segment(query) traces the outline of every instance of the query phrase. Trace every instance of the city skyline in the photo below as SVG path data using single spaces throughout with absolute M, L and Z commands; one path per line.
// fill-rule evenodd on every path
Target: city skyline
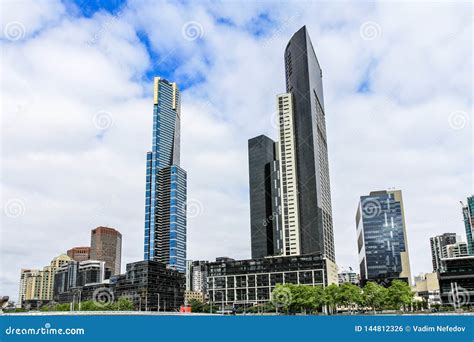
M 86 245 L 83 231 L 99 224 L 119 227 L 124 234 L 124 263 L 141 259 L 143 240 L 143 153 L 149 144 L 151 81 L 148 76 L 143 83 L 128 75 L 162 75 L 183 85 L 183 128 L 183 167 L 193 175 L 189 183 L 190 206 L 189 241 L 189 259 L 211 259 L 220 254 L 244 259 L 250 255 L 246 166 L 246 139 L 263 132 L 274 138 L 274 95 L 284 91 L 282 75 L 277 75 L 282 66 L 282 52 L 288 38 L 306 21 L 322 65 L 328 116 L 331 176 L 333 193 L 334 229 L 338 264 L 356 266 L 356 243 L 353 217 L 359 195 L 373 190 L 395 186 L 404 191 L 408 235 L 413 274 L 431 270 L 429 237 L 446 232 L 465 233 L 459 201 L 469 196 L 470 165 L 464 149 L 469 145 L 469 121 L 462 127 L 452 119 L 459 111 L 467 113 L 468 95 L 456 84 L 443 84 L 442 91 L 437 87 L 439 74 L 425 84 L 422 76 L 409 83 L 410 67 L 420 67 L 423 53 L 433 51 L 430 46 L 415 52 L 410 65 L 393 64 L 399 50 L 407 51 L 418 36 L 408 38 L 386 21 L 390 6 L 377 6 L 364 16 L 330 18 L 339 6 L 326 5 L 318 23 L 310 22 L 302 8 L 294 7 L 294 18 L 281 8 L 270 12 L 274 22 L 265 26 L 262 33 L 247 32 L 243 24 L 256 16 L 258 9 L 250 9 L 240 18 L 227 13 L 236 23 L 237 28 L 215 21 L 206 13 L 187 18 L 202 25 L 202 37 L 194 39 L 182 33 L 183 22 L 174 26 L 168 39 L 150 27 L 148 44 L 141 39 L 128 41 L 130 25 L 127 8 L 115 19 L 116 12 L 89 15 L 90 27 L 80 28 L 74 16 L 65 10 L 66 23 L 46 29 L 41 22 L 23 21 L 31 26 L 23 39 L 6 45 L 6 60 L 17 59 L 18 75 L 7 73 L 1 79 L 12 87 L 7 92 L 5 140 L 10 148 L 6 152 L 2 225 L 2 269 L 1 288 L 10 294 L 16 292 L 19 268 L 46 265 L 60 243 L 69 246 Z M 35 43 L 66 39 L 59 32 L 65 28 L 79 32 L 77 41 L 72 42 L 88 65 L 87 72 L 78 72 L 61 87 L 59 71 L 75 62 L 63 60 L 52 71 L 48 62 L 38 58 L 27 78 L 21 71 L 24 59 L 17 56 L 20 45 L 34 55 L 44 51 Z M 463 41 L 465 20 L 451 24 L 452 32 L 462 32 L 455 38 L 438 27 L 427 41 L 434 43 L 451 36 L 449 43 L 460 49 L 463 59 L 467 53 L 456 39 Z M 451 65 L 461 65 L 456 56 L 448 54 L 433 62 L 443 75 L 455 73 L 461 85 L 467 81 Z M 32 86 L 42 69 L 50 71 L 57 85 L 53 87 L 47 80 L 30 98 L 25 98 L 24 84 Z M 361 38 L 359 30 L 370 19 L 381 27 L 374 40 Z M 33 262 L 26 247 L 44 241 L 44 248 L 35 256 L 39 264 Z M 196 59 L 161 62 L 168 53 L 190 56 L 196 52 Z M 242 84 L 258 71 L 262 80 L 253 79 L 252 90 L 235 89 L 235 84 Z M 218 40 L 220 28 L 234 35 L 232 47 Z M 210 47 L 217 50 L 208 66 L 197 62 Z M 395 33 L 404 37 L 399 45 L 388 47 L 385 42 Z M 44 121 L 35 123 L 47 136 L 33 130 L 34 112 L 43 114 Z M 10 208 L 12 200 L 18 200 L 22 215 L 14 214 Z M 20 142 L 13 131 L 29 133 L 28 139 Z M 329 26 L 338 19 L 349 24 L 338 28 Z M 34 178 L 26 177 L 23 170 L 36 170 Z M 64 47 L 55 45 L 54 53 L 65 54 Z M 417 17 L 417 8 L 408 6 L 410 16 Z M 353 61 L 341 60 L 339 54 L 355 57 Z M 390 82 L 391 72 L 404 71 Z M 50 242 L 42 239 L 52 232 L 55 238 Z M 123 54 L 108 54 L 121 46 Z M 145 8 L 137 5 L 146 23 Z M 234 64 L 229 64 L 219 55 L 226 55 Z M 421 89 L 430 83 L 430 95 Z M 74 223 L 68 221 L 73 215 L 80 217 Z M 254 55 L 266 56 L 263 64 Z M 344 36 L 355 45 L 346 46 Z M 389 100 L 390 90 L 399 91 Z M 198 79 L 206 71 L 205 83 Z M 452 17 L 464 17 L 461 10 Z M 63 127 L 63 113 L 69 113 Z M 71 185 L 71 176 L 80 181 Z M 112 62 L 104 69 L 103 60 Z M 174 15 L 173 6 L 165 6 Z M 421 68 L 422 75 L 431 71 Z M 465 158 L 458 161 L 457 152 Z M 21 235 L 25 244 L 17 242 Z M 28 36 L 37 31 L 43 34 Z M 413 250 L 414 243 L 421 248 Z

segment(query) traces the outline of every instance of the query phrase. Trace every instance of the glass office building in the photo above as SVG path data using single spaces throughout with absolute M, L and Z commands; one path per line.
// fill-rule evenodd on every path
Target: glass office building
M 295 33 L 287 44 L 284 55 L 286 82 L 286 94 L 292 94 L 292 112 L 294 135 L 294 148 L 296 167 L 296 182 L 298 217 L 299 245 L 295 249 L 290 248 L 290 255 L 297 254 L 319 254 L 335 262 L 335 255 L 328 157 L 328 151 L 323 94 L 322 71 L 307 30 L 305 25 Z
M 180 94 L 176 84 L 155 76 L 154 83 L 154 97 L 152 151 L 147 153 L 145 220 L 144 259 L 162 262 L 181 272 L 185 272 L 186 248 L 186 172 L 179 166 L 180 162 Z
M 217 259 L 207 264 L 207 275 L 209 300 L 219 305 L 232 306 L 248 306 L 265 303 L 271 301 L 271 293 L 277 284 L 302 284 L 312 286 L 325 286 L 338 283 L 337 265 L 327 258 L 323 258 L 319 255 L 306 255 L 302 256 L 293 256 L 271 257 L 256 259 L 241 260 Z
M 401 190 L 394 191 L 378 191 L 372 192 L 367 196 L 361 196 L 356 216 L 358 245 L 361 281 L 364 283 L 368 281 L 375 281 L 387 285 L 394 279 L 403 279 L 410 283 L 411 276 L 410 272 L 404 211 Z
M 282 254 L 283 247 L 281 227 L 280 196 L 280 183 L 278 175 L 277 145 L 273 140 L 263 135 L 248 140 L 249 176 L 250 203 L 251 241 L 251 250 L 252 258 L 262 258 L 267 256 L 278 255 Z

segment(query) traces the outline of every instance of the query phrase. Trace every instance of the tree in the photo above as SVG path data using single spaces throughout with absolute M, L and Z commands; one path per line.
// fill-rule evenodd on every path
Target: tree
M 273 290 L 271 294 L 271 301 L 273 305 L 277 308 L 284 308 L 287 312 L 291 309 L 292 311 L 297 309 L 301 303 L 301 298 L 295 298 L 300 296 L 299 290 L 295 289 L 296 285 L 290 284 L 277 284 Z
M 353 284 L 349 283 L 345 283 L 339 286 L 337 296 L 337 303 L 345 306 L 349 308 L 350 313 L 352 313 L 352 309 L 356 304 L 360 304 L 362 301 L 362 294 L 361 289 L 357 286 Z
M 363 289 L 362 298 L 363 303 L 372 309 L 375 313 L 377 309 L 382 309 L 387 297 L 388 290 L 382 286 L 374 282 L 367 282 Z
M 338 292 L 339 294 L 339 288 L 337 284 L 331 284 L 324 289 L 324 302 L 328 308 L 328 312 L 329 314 L 337 312 L 337 306 L 339 303 Z
M 397 310 L 401 308 L 405 311 L 408 306 L 412 303 L 415 293 L 411 290 L 410 286 L 405 282 L 400 280 L 393 280 L 392 283 L 388 289 L 388 300 L 392 307 Z
M 324 298 L 324 288 L 321 286 L 313 286 L 309 287 L 310 293 L 308 300 L 308 305 L 311 311 L 317 312 L 325 303 Z
M 188 304 L 191 306 L 191 311 L 194 312 L 204 312 L 203 307 L 204 309 L 204 304 L 200 301 L 196 299 L 191 299 Z M 207 312 L 209 310 L 208 308 Z
M 122 297 L 120 297 L 116 302 L 111 305 L 112 306 L 112 310 L 117 311 L 130 311 L 134 310 L 134 306 L 132 301 L 128 298 Z

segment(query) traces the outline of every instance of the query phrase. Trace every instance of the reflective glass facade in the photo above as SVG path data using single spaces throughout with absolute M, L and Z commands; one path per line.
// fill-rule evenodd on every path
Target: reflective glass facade
M 335 262 L 335 255 L 328 157 L 328 152 L 323 95 L 322 72 L 306 27 L 304 25 L 290 40 L 284 52 L 286 80 L 286 92 L 292 94 L 293 102 L 293 118 L 295 134 L 296 168 L 298 203 L 300 249 L 299 254 L 319 254 Z
M 364 281 L 370 280 L 386 282 L 387 283 L 396 278 L 405 278 L 409 279 L 409 266 L 406 241 L 406 232 L 404 218 L 403 207 L 400 191 L 389 192 L 385 191 L 372 192 L 367 196 L 361 196 L 356 219 L 357 223 L 358 246 L 361 278 Z
M 280 192 L 278 174 L 278 161 L 276 157 L 276 146 L 273 140 L 263 135 L 248 140 L 249 176 L 250 203 L 251 239 L 251 246 L 252 258 L 260 258 L 273 255 L 278 255 L 282 253 L 282 247 L 280 205 Z
M 186 247 L 186 172 L 179 167 L 180 157 L 180 95 L 175 82 L 171 83 L 166 80 L 156 77 L 154 81 L 154 100 L 153 123 L 152 152 L 147 152 L 145 220 L 144 259 L 162 262 L 171 266 L 182 272 L 185 272 Z
M 271 300 L 271 293 L 277 284 L 301 284 L 315 286 L 327 286 L 330 282 L 327 270 L 328 259 L 323 259 L 318 255 L 274 257 L 260 259 L 216 261 L 208 264 L 208 289 L 209 299 L 216 304 L 234 305 L 236 306 L 254 304 L 261 304 Z

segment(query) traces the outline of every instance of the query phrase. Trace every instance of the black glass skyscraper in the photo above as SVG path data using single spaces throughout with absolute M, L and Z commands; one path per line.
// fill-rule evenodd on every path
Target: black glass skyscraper
M 249 140 L 249 157 L 252 257 L 272 255 L 297 255 L 314 254 L 335 262 L 328 156 L 321 70 L 306 28 L 302 27 L 289 41 L 284 54 L 286 78 L 286 93 L 277 95 L 277 107 L 279 131 L 277 144 L 263 135 Z
M 279 208 L 279 185 L 277 178 L 278 161 L 276 159 L 276 150 L 277 146 L 273 140 L 263 134 L 248 141 L 250 196 L 251 236 L 251 250 L 252 258 L 260 258 L 271 255 L 277 255 L 281 253 L 281 240 Z
M 286 78 L 286 92 L 292 94 L 293 106 L 293 120 L 295 140 L 297 190 L 298 198 L 298 207 L 300 254 L 320 254 L 335 262 L 335 254 L 328 159 L 328 153 L 323 95 L 322 72 L 305 25 L 295 33 L 288 43 L 284 54 Z

